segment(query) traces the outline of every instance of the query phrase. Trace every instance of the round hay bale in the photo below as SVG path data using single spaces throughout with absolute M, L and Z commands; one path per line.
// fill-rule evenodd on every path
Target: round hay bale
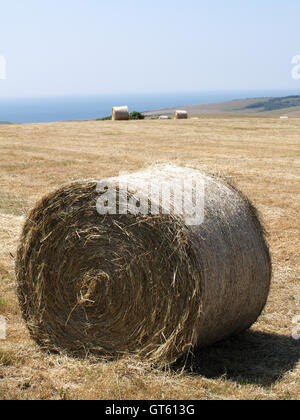
M 122 120 L 129 120 L 130 118 L 129 110 L 127 106 L 123 106 L 119 107 L 113 107 L 112 110 L 112 119 L 113 121 Z
M 32 337 L 45 349 L 56 351 L 66 350 L 70 355 L 83 356 L 90 354 L 115 358 L 128 353 L 136 354 L 161 362 L 171 362 L 193 349 L 214 343 L 230 335 L 246 330 L 257 320 L 267 301 L 271 277 L 271 261 L 263 229 L 255 209 L 244 195 L 223 180 L 193 169 L 165 165 L 152 167 L 139 173 L 108 179 L 99 184 L 95 181 L 77 181 L 41 199 L 30 213 L 24 226 L 17 254 L 16 273 L 19 300 L 23 315 Z M 166 211 L 168 201 L 155 201 L 157 190 L 149 197 L 149 185 L 160 187 L 185 185 L 185 197 L 192 197 L 197 181 L 204 186 L 203 222 L 192 225 L 185 216 L 194 214 L 192 210 L 195 200 L 184 198 L 184 213 L 180 215 L 181 199 L 177 200 L 170 194 L 170 212 Z M 105 211 L 113 213 L 113 196 L 106 197 L 109 190 L 116 193 L 116 214 L 101 214 L 101 203 L 109 205 Z M 136 214 L 132 208 L 143 210 L 141 202 L 150 206 L 152 214 Z M 123 202 L 130 203 L 131 214 L 121 214 Z
M 188 115 L 187 111 L 183 110 L 176 110 L 175 113 L 175 119 L 188 119 Z

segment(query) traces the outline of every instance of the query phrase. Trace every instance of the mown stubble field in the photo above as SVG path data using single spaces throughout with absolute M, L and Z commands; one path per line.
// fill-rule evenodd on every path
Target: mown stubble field
M 96 122 L 75 122 L 22 125 L 0 125 L 0 313 L 7 321 L 7 340 L 0 340 L 0 399 L 300 399 L 300 341 L 292 339 L 292 331 L 297 326 L 291 322 L 295 316 L 300 315 L 300 225 L 299 220 L 300 198 L 300 119 L 246 118 L 204 118 L 200 120 L 176 121 Z M 157 162 L 168 162 L 199 167 L 227 175 L 249 196 L 260 211 L 268 232 L 274 270 L 272 289 L 267 307 L 251 331 L 197 352 L 192 364 L 185 367 L 180 362 L 163 370 L 151 367 L 144 361 L 126 358 L 114 362 L 72 359 L 64 355 L 44 354 L 31 340 L 21 317 L 15 293 L 14 260 L 19 233 L 27 210 L 44 194 L 69 181 L 82 178 L 99 178 L 116 175 L 121 171 L 134 171 Z

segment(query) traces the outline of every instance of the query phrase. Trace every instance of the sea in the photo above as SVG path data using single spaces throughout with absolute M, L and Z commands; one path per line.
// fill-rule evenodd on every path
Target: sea
M 142 112 L 167 108 L 180 107 L 187 105 L 192 105 L 228 101 L 240 99 L 267 97 L 279 97 L 299 94 L 299 91 L 291 90 L 264 90 L 266 91 L 259 90 L 255 91 L 241 91 L 182 93 L 158 93 L 107 95 L 57 97 L 13 98 L 0 98 L 0 121 L 18 123 L 37 123 L 80 120 L 91 120 L 110 116 L 112 107 L 117 106 L 128 105 L 130 110 Z

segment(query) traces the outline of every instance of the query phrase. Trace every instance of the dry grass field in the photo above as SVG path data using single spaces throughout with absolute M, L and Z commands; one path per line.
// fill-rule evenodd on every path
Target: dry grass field
M 199 120 L 176 121 L 82 122 L 0 126 L 0 314 L 7 319 L 7 340 L 0 340 L 0 399 L 246 399 L 300 399 L 300 342 L 292 339 L 293 317 L 300 314 L 300 225 L 299 220 L 300 198 L 300 119 L 256 118 L 203 118 Z M 14 260 L 18 237 L 26 212 L 42 195 L 69 181 L 81 178 L 99 178 L 116 175 L 121 171 L 134 171 L 156 162 L 169 162 L 200 167 L 230 176 L 234 181 L 252 200 L 259 209 L 268 231 L 274 269 L 272 289 L 267 307 L 251 331 L 197 352 L 193 361 L 184 366 L 182 362 L 164 369 L 158 369 L 140 360 L 127 358 L 113 362 L 71 359 L 65 355 L 43 354 L 30 338 L 20 314 L 15 293 Z

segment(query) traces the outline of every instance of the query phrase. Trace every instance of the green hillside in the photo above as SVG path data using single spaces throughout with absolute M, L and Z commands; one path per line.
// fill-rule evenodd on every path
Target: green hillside
M 291 108 L 300 106 L 300 96 L 288 96 L 286 97 L 270 98 L 264 101 L 261 101 L 250 104 L 241 109 L 245 110 L 254 110 L 257 112 L 266 112 L 279 110 Z

